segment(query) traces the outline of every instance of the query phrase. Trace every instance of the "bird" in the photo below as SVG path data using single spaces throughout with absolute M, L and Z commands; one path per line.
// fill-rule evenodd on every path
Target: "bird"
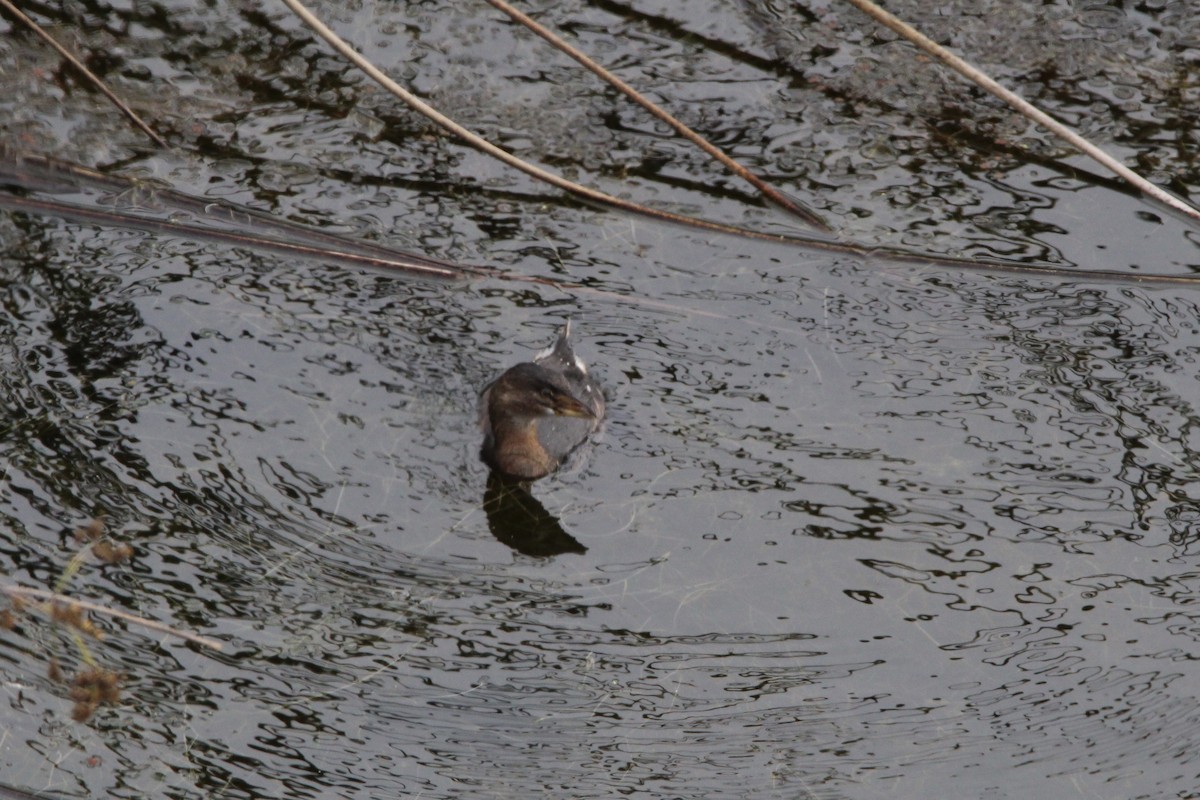
M 502 477 L 521 482 L 533 482 L 556 470 L 567 456 L 586 440 L 599 426 L 605 411 L 604 391 L 589 372 L 585 362 L 576 355 L 569 341 L 571 326 L 569 319 L 561 328 L 554 343 L 537 354 L 531 362 L 518 363 L 482 389 L 479 405 L 479 419 L 484 438 L 480 453 L 482 460 Z

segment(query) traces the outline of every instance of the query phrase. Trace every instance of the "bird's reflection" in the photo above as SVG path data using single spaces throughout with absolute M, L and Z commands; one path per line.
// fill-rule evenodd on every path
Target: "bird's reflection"
M 483 504 L 491 533 L 500 541 L 519 553 L 535 557 L 550 557 L 565 553 L 585 553 L 587 548 L 565 531 L 558 518 L 549 512 L 530 492 L 527 484 L 507 479 L 494 472 L 489 477 Z

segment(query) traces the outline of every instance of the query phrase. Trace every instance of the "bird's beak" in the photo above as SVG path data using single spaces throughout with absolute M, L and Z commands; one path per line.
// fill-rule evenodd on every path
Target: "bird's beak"
M 562 416 L 574 417 L 591 418 L 595 416 L 591 409 L 575 398 L 569 395 L 564 394 L 556 397 L 554 410 L 555 414 Z

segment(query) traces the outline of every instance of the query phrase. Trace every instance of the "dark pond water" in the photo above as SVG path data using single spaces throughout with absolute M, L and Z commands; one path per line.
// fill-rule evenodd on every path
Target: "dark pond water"
M 137 552 L 127 564 L 84 563 L 68 592 L 226 642 L 221 654 L 112 622 L 87 652 L 126 677 L 122 702 L 74 723 L 67 689 L 46 677 L 51 656 L 73 673 L 83 660 L 70 634 L 29 614 L 0 636 L 0 783 L 72 797 L 267 798 L 901 798 L 1200 797 L 1200 413 L 1200 288 L 895 264 L 706 234 L 582 206 L 442 138 L 311 40 L 281 6 L 77 3 L 43 18 L 174 142 L 170 154 L 155 153 L 24 32 L 2 28 L 3 138 L 19 146 L 415 251 L 587 284 L 586 293 L 497 279 L 448 286 L 161 235 L 0 211 L 0 515 L 0 570 L 5 582 L 52 588 L 78 549 L 70 531 L 97 513 Z M 933 69 L 847 8 L 769 3 L 553 3 L 538 14 L 855 239 L 871 244 L 1135 273 L 1191 274 L 1200 263 L 1195 229 L 1130 194 L 1039 132 Z M 379 64 L 457 117 L 520 154 L 651 205 L 770 230 L 798 229 L 600 85 L 483 6 L 326 4 L 317 11 Z M 961 4 L 892 6 L 1167 186 L 1196 196 L 1200 23 L 1187 4 Z M 564 318 L 610 394 L 608 424 L 576 464 L 533 488 L 549 529 L 522 545 L 487 512 L 474 395 L 498 371 L 543 347 Z

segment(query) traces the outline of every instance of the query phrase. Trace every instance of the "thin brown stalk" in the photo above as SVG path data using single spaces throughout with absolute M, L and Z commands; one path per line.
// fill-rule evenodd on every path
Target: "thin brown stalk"
M 647 98 L 630 85 L 585 54 L 539 23 L 504 0 L 485 0 L 490 4 L 527 28 L 613 86 L 631 100 L 641 106 L 652 115 L 670 126 L 679 134 L 693 143 L 732 172 L 755 187 L 763 196 L 818 229 L 827 232 L 831 230 L 824 220 L 814 212 L 788 197 L 753 173 L 667 111 Z
M 282 255 L 289 255 L 322 261 L 400 271 L 420 278 L 453 281 L 490 274 L 485 268 L 454 264 L 394 251 L 389 255 L 359 251 L 353 242 L 347 242 L 340 249 L 336 244 L 316 245 L 286 241 L 250 232 L 228 231 L 129 213 L 100 210 L 63 202 L 25 197 L 0 191 L 0 208 L 50 215 L 74 221 L 128 228 L 188 237 L 198 241 L 214 241 Z
M 869 0 L 846 0 L 851 4 L 990 93 L 1004 101 L 1024 116 L 1054 133 L 1132 185 L 1144 194 L 1193 219 L 1200 220 L 1200 210 L 1173 195 L 1142 177 L 1103 150 L 1022 98 L 964 60 L 950 52 L 904 22 Z
M 167 143 L 152 129 L 97 76 L 69 51 L 48 34 L 45 30 L 8 0 L 0 0 L 0 5 L 10 14 L 29 28 L 53 48 L 113 103 L 139 128 L 160 147 L 167 148 Z
M 588 289 L 578 284 L 504 272 L 492 267 L 455 263 L 397 251 L 318 232 L 292 228 L 290 223 L 279 222 L 277 227 L 290 233 L 291 242 L 252 231 L 231 231 L 182 223 L 171 219 L 150 218 L 121 210 L 100 209 L 0 191 L 0 208 L 53 216 L 90 224 L 115 226 L 188 237 L 198 241 L 211 241 L 265 252 L 298 256 L 323 262 L 403 271 L 415 277 L 448 280 L 487 278 L 543 284 L 567 291 L 587 293 L 621 302 L 669 307 L 644 298 Z M 897 248 L 875 246 L 849 241 L 836 241 L 798 234 L 785 236 L 734 228 L 726 232 L 734 235 L 853 256 L 928 266 L 937 265 L 990 273 L 1050 276 L 1064 279 L 1130 283 L 1134 284 L 1195 286 L 1200 283 L 1200 275 L 1182 274 L 1137 273 L 1064 267 L 1047 264 L 1020 264 L 998 260 L 937 255 Z M 115 176 L 98 175 L 108 187 L 125 180 Z M 0 158 L 0 177 L 16 173 L 7 173 Z M 188 196 L 171 192 L 167 198 L 171 200 Z M 192 197 L 184 207 L 192 207 L 200 201 Z M 246 213 L 244 209 L 230 208 L 229 214 Z M 81 167 L 76 176 L 81 178 L 89 172 Z
M 159 622 L 118 610 L 74 598 L 55 592 L 29 587 L 14 585 L 0 585 L 0 591 L 14 598 L 37 598 L 68 609 L 78 608 L 111 617 L 121 619 L 148 629 L 163 633 L 219 651 L 225 647 L 222 642 L 177 629 Z
M 589 201 L 648 217 L 710 231 L 738 235 L 755 235 L 779 241 L 782 237 L 753 233 L 737 227 L 658 210 L 612 196 L 570 181 L 516 157 L 489 142 L 440 112 L 402 87 L 361 55 L 322 22 L 300 0 L 282 0 L 300 19 L 339 53 L 395 96 L 445 130 L 459 137 L 473 147 L 535 178 Z
M 352 253 L 362 260 L 346 262 L 406 270 L 440 279 L 488 271 L 484 268 L 451 262 L 334 234 L 279 218 L 261 210 L 227 201 L 193 196 L 167 187 L 116 175 L 111 175 L 70 162 L 13 149 L 0 142 L 0 183 L 9 183 L 25 190 L 15 200 L 31 200 L 31 193 L 58 195 L 88 190 L 110 192 L 110 201 L 105 206 L 113 211 L 90 209 L 96 214 L 89 220 L 102 224 L 115 224 L 162 232 L 186 233 L 186 224 L 177 221 L 179 211 L 186 211 L 203 224 L 197 227 L 214 233 L 200 238 L 225 241 L 232 244 L 267 242 L 266 251 L 273 246 L 280 252 L 337 260 L 340 253 Z M 131 207 L 158 210 L 172 219 L 142 217 L 132 213 Z M 61 204 L 62 215 L 80 219 L 81 206 Z M 38 201 L 42 206 L 28 206 L 26 210 L 34 211 L 40 208 L 49 214 L 59 205 L 54 201 Z M 9 197 L 0 191 L 0 208 L 8 205 Z M 218 224 L 237 226 L 233 232 L 214 227 Z M 117 218 L 129 213 L 129 225 Z

